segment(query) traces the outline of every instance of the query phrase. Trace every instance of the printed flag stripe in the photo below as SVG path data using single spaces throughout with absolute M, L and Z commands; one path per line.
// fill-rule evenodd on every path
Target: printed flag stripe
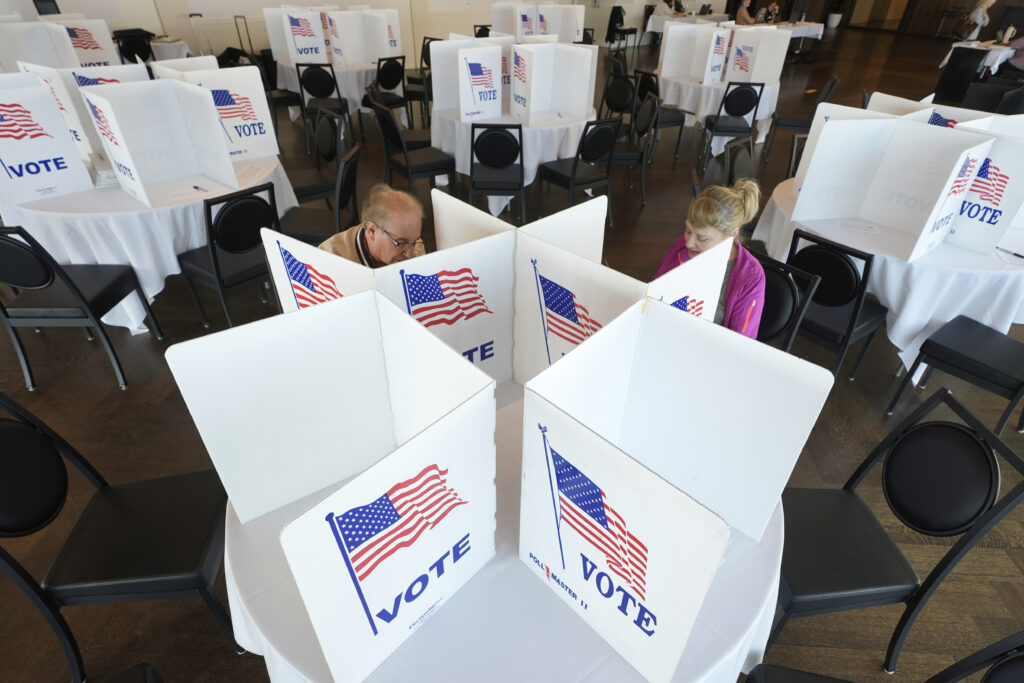
M 19 104 L 0 104 L 0 138 L 11 138 L 19 140 L 26 138 L 32 139 L 40 137 L 51 137 L 39 124 L 34 121 L 30 112 Z
M 950 190 L 948 196 L 958 195 L 966 190 L 970 181 L 973 170 L 977 160 L 968 156 L 962 165 Z
M 969 190 L 978 194 L 981 200 L 999 206 L 1009 179 L 1008 175 L 1000 171 L 999 167 L 992 164 L 990 158 L 986 158 L 979 170 Z
M 90 49 L 101 50 L 102 48 L 96 40 L 91 31 L 84 28 L 65 27 L 73 47 L 77 49 Z
M 281 252 L 286 272 L 289 278 L 299 309 L 343 297 L 330 277 L 320 273 L 314 267 L 299 260 L 289 251 L 281 247 Z
M 561 495 L 562 518 L 587 541 L 605 555 L 609 569 L 615 573 L 637 591 L 642 600 L 645 596 L 645 583 L 642 579 L 638 580 L 628 568 L 630 563 L 624 556 L 621 548 L 614 544 L 609 537 L 608 532 L 600 527 L 587 515 L 580 513 L 567 498 Z
M 427 327 L 440 324 L 450 325 L 460 320 L 470 319 L 484 313 L 492 313 L 478 289 L 477 284 L 479 278 L 467 267 L 455 271 L 443 270 L 428 276 L 413 274 L 403 275 L 409 298 L 410 312 L 417 321 Z
M 259 121 L 252 104 L 250 98 L 241 96 L 225 89 L 210 90 L 219 114 L 222 119 L 236 118 L 240 118 L 244 121 Z
M 289 15 L 289 23 L 292 36 L 303 37 L 316 37 L 309 22 L 306 18 L 297 18 Z

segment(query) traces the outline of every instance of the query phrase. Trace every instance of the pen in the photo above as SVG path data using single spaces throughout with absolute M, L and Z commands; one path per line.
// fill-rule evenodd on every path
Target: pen
M 1024 254 L 1019 253 L 1002 247 L 997 246 L 996 249 L 1003 252 L 1010 254 L 1016 257 L 1024 259 Z
M 192 185 L 193 189 L 203 192 L 207 192 L 208 190 L 197 185 Z
M 748 310 L 746 318 L 742 329 L 740 334 L 744 334 L 749 324 L 750 319 L 754 309 L 757 303 L 756 299 L 751 302 L 750 308 Z

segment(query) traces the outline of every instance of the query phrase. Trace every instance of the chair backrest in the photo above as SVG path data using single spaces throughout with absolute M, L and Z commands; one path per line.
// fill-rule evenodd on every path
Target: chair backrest
M 642 28 L 646 30 L 647 25 L 649 20 L 653 14 L 655 10 L 655 5 L 650 4 L 646 4 L 644 7 L 644 12 L 643 17 Z
M 812 119 L 814 110 L 815 112 L 819 104 L 829 102 L 840 82 L 839 76 L 832 74 L 826 83 L 821 89 L 815 102 L 814 108 L 812 111 Z
M 700 7 L 698 14 L 701 15 L 708 15 L 712 14 L 712 8 L 710 4 L 705 4 Z
M 381 58 L 377 62 L 376 81 L 377 85 L 383 90 L 395 90 L 404 85 L 405 79 L 405 59 L 404 55 Z
M 337 84 L 332 65 L 324 64 L 298 63 L 296 66 L 300 88 L 304 102 L 309 98 L 329 98 L 335 95 L 337 91 Z
M 653 72 L 636 69 L 634 72 L 637 84 L 637 99 L 643 101 L 650 94 L 660 97 L 660 88 L 658 79 L 658 75 Z
M 1024 88 L 1018 88 L 1009 92 L 1005 93 L 995 111 L 997 114 L 1008 115 L 1018 115 L 1024 113 Z
M 821 280 L 820 276 L 811 274 L 788 264 L 778 261 L 751 249 L 751 253 L 761 264 L 765 274 L 765 293 L 761 319 L 757 337 L 759 341 L 770 342 L 782 337 L 781 349 L 788 353 L 811 300 Z
M 928 679 L 925 683 L 953 683 L 964 679 L 979 671 L 988 668 L 980 683 L 1016 683 L 1024 679 L 1024 631 L 1020 631 L 967 656 Z
M 661 105 L 661 101 L 656 95 L 649 93 L 643 100 L 637 108 L 631 122 L 633 126 L 633 132 L 638 139 L 646 139 L 656 127 L 659 110 Z
M 481 38 L 489 37 L 491 26 L 492 25 L 486 24 L 482 25 L 474 25 L 474 37 Z
M 595 40 L 594 34 L 595 30 L 594 28 L 583 28 L 581 44 L 592 45 L 594 44 Z
M 400 152 L 407 157 L 408 151 L 397 123 L 391 110 L 387 107 L 376 101 L 371 102 L 375 114 L 385 147 L 386 154 L 389 156 Z
M 627 59 L 624 50 L 617 50 L 610 55 L 611 63 L 611 73 L 614 75 L 624 75 L 628 73 L 628 68 Z
M 341 232 L 342 226 L 340 218 L 342 209 L 351 203 L 354 216 L 358 219 L 359 214 L 356 196 L 358 168 L 358 163 L 362 145 L 355 143 L 339 161 L 338 172 L 335 187 L 335 201 L 334 212 L 336 233 Z
M 862 108 L 867 109 L 869 105 L 870 96 L 866 88 L 862 90 Z
M 973 81 L 969 86 L 960 104 L 960 108 L 989 112 L 996 112 L 1002 102 L 1005 95 L 1014 90 L 1014 86 L 995 85 Z
M 619 5 L 614 5 L 610 16 L 614 22 L 614 26 L 617 28 L 623 26 L 625 22 L 625 11 L 623 7 Z
M 605 42 L 610 43 L 615 42 L 618 28 L 624 24 L 624 9 L 620 6 L 616 5 L 612 9 L 609 15 L 606 31 Z
M 586 124 L 573 161 L 572 174 L 574 178 L 580 162 L 595 166 L 605 165 L 605 173 L 610 173 L 612 155 L 622 121 L 621 117 L 591 121 Z
M 420 56 L 420 70 L 429 69 L 431 65 L 430 47 L 430 43 L 441 39 L 440 38 L 425 36 L 422 42 Z
M 936 103 L 959 104 L 965 95 L 971 82 L 975 80 L 988 53 L 984 50 L 964 47 L 955 47 L 945 67 L 935 88 L 933 101 Z
M 754 121 L 764 87 L 764 83 L 751 83 L 729 82 L 719 106 L 719 115 L 724 113 L 730 116 L 745 117 L 752 114 Z
M 204 200 L 204 214 L 206 219 L 208 236 L 208 246 L 217 279 L 222 279 L 221 272 L 220 253 L 241 254 L 263 247 L 260 232 L 262 228 L 280 230 L 273 183 L 267 183 L 210 199 Z M 267 200 L 262 197 L 262 193 L 267 193 Z
M 338 145 L 341 132 L 338 120 L 338 116 L 328 110 L 321 108 L 318 115 L 315 133 L 315 146 L 317 157 L 317 163 L 318 169 L 321 161 L 332 162 L 337 159 L 339 149 Z
M 471 127 L 471 159 L 489 168 L 497 170 L 504 169 L 517 164 L 521 167 L 523 162 L 522 135 L 522 124 L 495 124 L 473 123 Z
M 751 178 L 755 175 L 749 147 L 749 137 L 733 138 L 727 143 L 725 151 L 726 179 L 729 186 L 734 185 L 737 180 L 744 178 Z
M 119 42 L 119 51 L 125 64 L 133 64 L 137 62 L 136 58 L 140 58 L 144 62 L 153 59 L 153 54 L 150 39 L 142 36 L 133 36 L 122 38 Z
M 609 74 L 602 96 L 599 117 L 605 117 L 615 114 L 628 114 L 632 116 L 636 107 L 637 98 L 636 94 L 637 86 L 635 77 L 617 73 Z
M 57 286 L 65 289 L 71 294 L 78 306 L 83 312 L 88 310 L 88 305 L 80 290 L 44 247 L 26 230 L 19 226 L 0 226 L 0 283 L 19 289 L 44 289 L 51 286 Z M 3 304 L 0 300 L 0 315 L 3 311 Z

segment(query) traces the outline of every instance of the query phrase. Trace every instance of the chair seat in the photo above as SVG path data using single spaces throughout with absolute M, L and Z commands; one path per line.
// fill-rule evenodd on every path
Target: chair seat
M 333 196 L 336 180 L 335 178 L 327 176 L 326 169 L 319 171 L 314 168 L 304 168 L 300 169 L 293 169 L 287 172 L 290 181 L 293 186 L 296 197 L 300 204 Z M 328 168 L 333 169 L 333 164 L 329 164 Z
M 708 115 L 705 120 L 705 126 L 713 135 L 725 135 L 730 134 L 745 135 L 750 133 L 752 129 L 751 124 L 746 121 L 743 117 L 727 115 Z
M 262 246 L 242 254 L 234 254 L 221 251 L 218 256 L 221 268 L 221 273 L 225 287 L 231 287 L 259 277 L 268 273 Z M 179 255 L 178 259 L 183 271 L 192 278 L 203 282 L 212 287 L 217 287 L 212 260 L 207 246 L 202 246 Z
M 89 501 L 62 545 L 41 584 L 62 604 L 79 604 L 102 601 L 107 596 L 159 597 L 161 593 L 187 591 L 209 586 L 216 574 L 223 551 L 224 512 L 227 498 L 214 469 L 98 489 Z
M 926 356 L 951 365 L 993 384 L 1003 386 L 1015 391 L 1024 383 L 1024 344 L 983 324 L 965 316 L 957 316 L 929 337 L 921 346 L 921 352 Z
M 268 92 L 268 97 L 274 106 L 300 106 L 302 103 L 301 98 L 299 93 L 282 89 L 273 89 Z
M 405 98 L 392 92 L 381 91 L 379 94 L 379 102 L 389 109 L 392 109 L 405 106 Z
M 811 489 L 789 488 L 783 492 L 782 498 L 785 515 L 785 538 L 782 562 L 782 583 L 792 597 L 792 611 L 806 614 L 839 611 L 845 608 L 898 603 L 903 601 L 915 591 L 920 582 L 916 573 L 877 519 L 856 493 L 840 489 Z
M 616 36 L 634 35 L 634 37 L 637 33 L 637 27 L 622 27 L 615 29 Z
M 124 265 L 65 265 L 63 269 L 79 289 L 93 311 L 102 316 L 135 290 L 135 282 L 132 267 Z M 11 319 L 44 317 L 51 318 L 84 318 L 85 314 L 69 290 L 58 280 L 54 285 L 40 290 L 23 289 L 7 308 Z
M 426 93 L 423 85 L 419 84 L 407 83 L 405 89 L 405 99 L 411 101 L 426 101 Z
M 307 113 L 315 113 L 319 108 L 327 109 L 333 112 L 340 113 L 342 110 L 341 100 L 335 96 L 328 98 L 309 98 L 306 103 L 305 108 Z
M 551 181 L 564 186 L 571 184 L 580 185 L 602 181 L 606 179 L 603 170 L 582 162 L 578 164 L 575 179 L 572 174 L 574 159 L 562 159 L 541 164 L 538 168 L 538 177 L 544 180 Z
M 659 108 L 657 124 L 658 128 L 672 127 L 685 125 L 686 115 L 682 110 L 671 107 L 663 107 Z
M 414 173 L 428 173 L 433 172 L 438 174 L 454 172 L 455 166 L 455 158 L 438 149 L 431 147 L 412 150 L 408 153 L 410 167 Z M 396 154 L 391 157 L 392 164 L 401 169 L 406 169 L 406 162 L 403 154 Z
M 289 236 L 310 244 L 317 246 L 335 233 L 334 212 L 326 209 L 319 209 L 299 206 L 288 211 L 280 220 L 282 232 Z
M 416 69 L 406 69 L 406 84 L 422 84 L 426 75 L 429 74 L 429 69 L 414 68 Z
M 612 165 L 632 165 L 641 163 L 643 150 L 637 145 L 630 143 L 617 143 L 612 154 Z
M 480 163 L 473 163 L 471 169 L 471 185 L 474 190 L 506 190 L 513 192 L 523 189 L 522 175 L 519 166 L 515 165 L 500 169 L 492 168 Z
M 401 134 L 408 150 L 413 150 L 425 148 L 431 146 L 431 131 L 428 129 L 401 129 Z
M 811 302 L 801 326 L 801 331 L 807 331 L 837 346 L 842 343 L 850 317 L 850 309 L 854 303 L 839 307 L 827 307 Z M 851 335 L 851 342 L 859 339 L 874 330 L 887 315 L 887 308 L 871 298 L 866 298 L 859 317 Z
M 803 133 L 810 133 L 811 121 L 793 119 L 777 118 L 774 122 L 775 129 Z

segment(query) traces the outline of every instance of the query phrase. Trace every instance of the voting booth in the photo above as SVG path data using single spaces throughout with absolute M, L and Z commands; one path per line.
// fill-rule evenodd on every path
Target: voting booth
M 793 220 L 804 223 L 827 219 L 836 220 L 853 235 L 882 233 L 885 237 L 885 253 L 910 261 L 929 251 L 946 237 L 963 200 L 992 144 L 990 136 L 900 119 L 887 118 L 862 120 L 830 120 L 823 125 L 808 165 L 792 216 Z
M 501 116 L 503 103 L 501 82 L 502 64 L 502 48 L 495 45 L 491 46 L 462 49 L 458 51 L 459 75 L 459 85 L 460 117 L 464 121 L 493 119 Z
M 328 58 L 324 32 L 319 12 L 289 6 L 280 10 L 280 20 L 283 30 L 277 37 L 277 41 L 287 54 L 288 64 L 309 63 L 323 64 L 328 62 Z M 269 26 L 271 17 L 267 16 L 267 10 L 263 10 Z M 271 40 L 271 46 L 273 51 L 275 41 Z
M 86 67 L 119 65 L 121 61 L 119 53 L 113 41 L 106 21 L 99 19 L 69 18 L 60 18 L 54 22 L 64 26 L 71 44 L 77 56 L 80 66 Z
M 7 72 L 18 71 L 17 61 L 22 61 L 57 68 L 67 68 L 80 66 L 78 57 L 65 28 L 61 25 L 41 22 L 19 23 L 0 23 L 0 70 Z
M 207 55 L 203 56 L 149 62 L 149 66 L 152 70 L 154 79 L 178 78 L 183 80 L 183 74 L 193 71 L 206 71 L 219 69 L 219 64 L 215 56 Z
M 585 20 L 585 7 L 581 5 L 548 5 L 537 5 L 537 33 L 544 35 L 555 35 L 559 43 L 573 43 L 582 40 Z
M 729 81 L 767 83 L 778 83 L 791 38 L 791 31 L 771 28 L 759 30 L 739 29 L 733 31 L 732 45 L 726 70 L 725 78 Z
M 231 162 L 223 128 L 209 91 L 177 80 L 160 80 L 147 82 L 85 87 L 81 89 L 95 126 L 122 188 L 145 205 L 153 207 L 225 194 L 240 187 Z
M 593 52 L 582 47 L 559 44 L 538 44 L 534 45 L 515 45 L 513 52 L 512 77 L 512 113 L 527 125 L 535 121 L 565 116 L 585 118 L 592 109 L 592 100 L 588 100 L 588 93 L 592 95 L 591 82 Z
M 40 83 L 34 86 L 5 88 L 0 91 L 0 176 L 0 206 L 5 207 L 63 194 L 91 189 L 92 182 L 65 121 L 49 90 Z
M 209 91 L 213 101 L 232 159 L 268 157 L 277 157 L 279 150 L 259 68 L 255 66 L 245 66 L 226 69 L 200 70 L 182 72 L 181 79 Z
M 661 77 L 679 80 L 709 84 L 721 81 L 725 67 L 731 32 L 714 27 L 672 22 L 666 22 L 663 36 L 658 69 Z
M 521 42 L 527 37 L 538 35 L 537 22 L 537 5 L 533 4 L 503 3 L 496 3 L 491 5 L 492 31 L 515 36 L 516 42 Z
M 284 529 L 280 542 L 335 681 L 363 680 L 495 555 L 495 382 L 442 344 L 379 293 L 365 292 L 291 315 L 275 317 L 176 345 L 167 351 L 168 363 L 234 508 L 243 523 L 323 489 L 326 497 Z M 280 397 L 298 390 L 310 402 L 280 401 Z M 222 407 L 227 401 L 241 409 L 225 416 Z M 309 405 L 324 405 L 323 416 L 310 412 Z M 295 340 L 303 339 L 303 353 L 295 354 Z
M 565 603 L 649 681 L 669 681 L 732 531 L 757 539 L 761 536 L 834 380 L 826 370 L 745 337 L 681 313 L 663 302 L 648 300 L 634 304 L 570 357 L 544 371 L 526 384 L 523 425 L 523 480 L 520 514 L 520 559 Z M 751 400 L 763 408 L 737 422 L 731 406 L 738 386 L 764 394 Z M 790 386 L 785 403 L 777 401 L 777 386 Z M 700 426 L 680 437 L 679 424 Z M 682 362 L 682 356 L 700 358 L 699 362 Z
M 384 57 L 403 55 L 400 27 L 400 18 L 397 10 L 350 10 L 341 11 L 329 11 L 324 14 L 327 22 L 331 59 L 337 65 L 373 63 Z M 407 66 L 412 66 L 411 56 L 407 56 Z

